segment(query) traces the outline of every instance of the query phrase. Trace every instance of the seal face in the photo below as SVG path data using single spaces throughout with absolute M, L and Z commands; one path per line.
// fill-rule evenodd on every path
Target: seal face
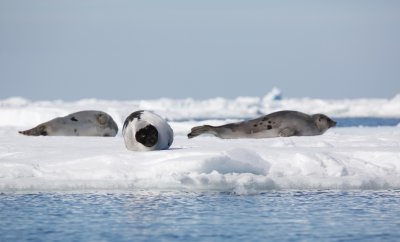
M 106 137 L 115 136 L 118 132 L 118 126 L 109 114 L 101 111 L 89 110 L 87 111 L 82 111 L 70 114 L 66 116 L 62 117 L 58 117 L 49 121 L 43 123 L 31 129 L 23 131 L 19 131 L 19 133 L 30 136 L 98 136 L 102 136 Z
M 313 114 L 312 117 L 318 128 L 322 132 L 324 132 L 331 127 L 335 127 L 336 126 L 336 122 L 331 119 L 327 116 L 323 114 Z
M 147 147 L 151 147 L 155 145 L 157 143 L 158 139 L 158 132 L 156 128 L 152 125 L 147 125 L 146 127 L 142 128 L 136 132 L 135 136 L 136 140 L 137 141 Z
M 168 149 L 171 145 L 173 141 L 173 131 L 167 122 L 163 118 L 156 114 L 152 112 L 143 110 L 139 110 L 132 113 L 127 117 L 124 123 L 122 133 L 124 138 L 126 149 L 134 151 L 144 151 L 159 150 Z
M 214 126 L 206 125 L 193 127 L 188 135 L 188 138 L 192 138 L 202 134 L 211 134 L 223 139 L 244 138 L 266 138 L 279 137 L 302 136 L 320 135 L 330 128 L 336 126 L 336 122 L 331 119 L 327 116 L 323 114 L 318 114 L 310 115 L 296 111 L 290 111 L 287 110 L 276 112 L 251 120 L 236 123 L 232 123 L 220 126 Z

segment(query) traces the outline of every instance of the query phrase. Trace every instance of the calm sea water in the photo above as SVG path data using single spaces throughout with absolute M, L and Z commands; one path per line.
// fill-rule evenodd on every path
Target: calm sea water
M 343 117 L 337 118 L 339 117 L 332 117 L 336 122 L 337 120 L 337 127 L 356 127 L 360 126 L 365 127 L 391 126 L 396 126 L 400 124 L 400 118 L 386 118 L 364 117 L 353 117 L 349 118 Z M 197 118 L 199 119 L 187 119 L 177 120 L 182 122 L 189 121 L 199 121 L 210 120 L 208 119 L 209 118 L 205 119 Z M 225 120 L 225 118 L 221 119 L 215 119 L 218 120 Z M 255 117 L 250 117 L 246 119 L 251 119 Z M 235 118 L 231 118 L 229 119 L 236 120 L 236 118 Z
M 378 118 L 368 117 L 364 117 L 362 118 L 333 118 L 337 123 L 337 127 L 353 127 L 362 126 L 367 127 L 388 126 L 396 126 L 400 124 L 400 118 Z
M 0 241 L 7 241 L 400 241 L 400 191 L 285 191 L 272 191 L 255 195 L 243 196 L 227 193 L 144 192 L 126 193 L 110 193 L 100 192 L 75 194 L 67 193 L 44 193 L 22 194 L 4 193 L 0 195 Z

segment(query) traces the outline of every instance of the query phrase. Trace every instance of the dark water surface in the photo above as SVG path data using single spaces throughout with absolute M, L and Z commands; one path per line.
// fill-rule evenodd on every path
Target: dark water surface
M 333 120 L 337 121 L 337 127 L 369 127 L 390 126 L 396 126 L 400 124 L 400 118 L 386 118 L 366 117 L 332 117 Z M 210 120 L 210 118 L 205 118 L 203 119 L 199 118 L 197 119 L 193 119 L 187 120 L 189 119 L 175 120 L 176 121 L 182 122 L 193 121 L 201 121 Z M 237 122 L 244 119 L 230 118 L 232 120 L 237 120 L 233 122 Z M 216 118 L 211 120 L 226 120 L 226 118 L 220 118 L 222 119 L 220 119 Z M 255 118 L 255 117 L 251 118 L 247 118 L 243 120 L 247 120 Z
M 400 191 L 273 191 L 255 195 L 241 196 L 229 193 L 151 192 L 138 192 L 42 193 L 1 193 L 0 198 L 0 241 L 400 241 Z
M 367 127 L 390 126 L 397 126 L 400 122 L 400 118 L 378 118 L 368 117 L 364 117 L 362 118 L 333 118 L 337 123 L 337 127 L 356 127 L 360 126 Z

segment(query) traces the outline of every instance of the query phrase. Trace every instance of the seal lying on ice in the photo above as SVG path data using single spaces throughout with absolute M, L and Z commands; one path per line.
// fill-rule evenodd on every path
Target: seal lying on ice
M 167 122 L 163 118 L 153 112 L 141 110 L 131 113 L 126 119 L 124 123 L 122 133 L 124 138 L 126 149 L 134 151 L 144 151 L 161 150 L 168 149 L 171 145 L 173 141 L 173 131 Z
M 118 132 L 118 127 L 112 117 L 106 113 L 101 111 L 91 111 L 82 111 L 70 114 L 64 117 L 58 117 L 56 118 L 41 124 L 31 129 L 23 131 L 19 131 L 19 133 L 30 136 L 41 136 L 39 135 L 47 136 L 110 136 L 114 137 Z
M 278 137 L 301 136 L 307 136 L 320 135 L 330 128 L 336 126 L 336 122 L 323 114 L 316 114 L 310 115 L 296 111 L 278 111 L 255 119 L 236 123 L 232 123 L 220 126 L 214 126 L 206 125 L 194 127 L 188 135 L 188 138 L 192 138 L 202 134 L 212 134 L 220 138 L 226 139 L 245 138 L 265 138 Z

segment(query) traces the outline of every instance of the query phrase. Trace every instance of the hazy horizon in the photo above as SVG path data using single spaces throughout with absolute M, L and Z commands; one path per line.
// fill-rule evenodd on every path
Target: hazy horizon
M 129 100 L 167 98 L 180 99 L 184 98 L 205 99 L 217 97 L 232 98 L 240 96 L 263 96 L 274 87 L 279 88 L 285 97 L 302 97 L 336 99 L 347 98 L 391 98 L 400 92 L 400 2 L 396 1 L 297 1 L 213 1 L 191 2 L 175 0 L 166 2 L 158 1 L 56 1 L 0 0 L 0 99 L 17 96 L 35 100 L 53 100 L 58 99 L 69 101 L 90 98 L 117 100 Z

